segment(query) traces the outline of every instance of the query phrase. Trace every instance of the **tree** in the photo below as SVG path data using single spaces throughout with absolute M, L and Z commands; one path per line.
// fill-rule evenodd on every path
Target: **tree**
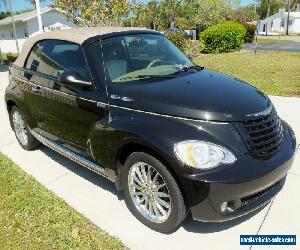
M 180 0 L 163 0 L 159 1 L 157 0 L 153 0 L 145 4 L 141 4 L 137 7 L 133 17 L 126 21 L 126 25 L 130 25 L 132 24 L 136 26 L 146 27 L 158 30 L 164 30 L 173 27 L 177 27 L 183 29 L 187 29 L 191 27 L 190 22 L 188 17 L 189 13 L 187 6 L 185 6 L 184 2 Z
M 232 20 L 234 15 L 234 11 L 233 10 L 237 5 L 239 1 L 221 0 L 186 0 L 186 1 L 192 10 L 193 15 L 191 17 L 193 23 L 195 24 L 199 24 L 204 27 L 208 27 L 222 22 L 226 20 Z
M 167 28 L 170 28 L 177 27 L 178 21 L 180 17 L 179 13 L 178 9 L 179 10 L 181 2 L 178 0 L 162 0 L 161 5 L 161 15 L 162 21 L 166 24 Z
M 2 11 L 0 13 L 0 20 L 6 17 L 10 16 L 10 12 L 6 12 Z
M 0 14 L 0 20 L 5 18 L 6 17 L 12 16 L 11 15 L 9 11 L 1 11 Z M 32 11 L 32 9 L 26 9 L 24 10 L 13 12 L 13 15 L 16 15 L 27 12 Z
M 34 8 L 36 8 L 36 4 L 35 0 L 27 0 L 25 1 L 30 2 L 30 4 L 34 6 Z M 46 0 L 40 0 L 40 2 L 44 2 Z
M 35 5 L 35 0 L 26 0 L 26 1 L 32 3 L 30 4 Z M 46 0 L 40 0 L 40 2 L 44 1 Z
M 153 0 L 149 2 L 147 6 L 148 14 L 151 18 L 151 24 L 150 24 L 152 29 L 156 30 L 159 22 L 160 12 L 160 8 L 159 3 L 155 0 Z
M 133 0 L 84 0 L 86 1 L 78 0 L 54 0 L 52 7 L 58 8 L 62 10 L 66 13 L 67 18 L 72 21 L 75 25 L 80 26 L 88 26 L 111 25 L 122 25 L 125 19 L 134 8 Z
M 250 4 L 244 7 L 240 7 L 236 10 L 234 15 L 235 19 L 236 20 L 241 23 L 251 22 L 257 20 L 258 16 L 256 12 L 256 8 L 255 4 Z
M 258 0 L 258 6 L 257 11 L 259 16 L 261 20 L 266 18 L 268 14 L 268 7 L 269 9 L 269 14 L 270 16 L 275 14 L 278 13 L 279 9 L 287 7 L 286 6 L 286 1 L 284 0 Z

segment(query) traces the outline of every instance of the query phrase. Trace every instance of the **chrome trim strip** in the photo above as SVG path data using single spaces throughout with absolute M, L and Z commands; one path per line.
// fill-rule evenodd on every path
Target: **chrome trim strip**
M 162 114 L 150 112 L 149 111 L 145 111 L 134 109 L 129 108 L 116 105 L 111 104 L 108 106 L 113 107 L 123 109 L 136 112 L 143 113 L 151 115 L 159 116 L 169 118 L 184 120 L 189 121 L 206 122 L 220 124 L 229 124 L 229 122 L 219 122 L 207 120 L 196 119 L 180 117 L 169 115 Z
M 254 117 L 261 116 L 265 116 L 271 113 L 273 109 L 273 105 L 271 104 L 266 110 L 253 114 L 249 114 L 245 116 L 249 117 L 254 116 Z
M 96 104 L 98 108 L 106 108 L 107 104 L 102 102 L 97 102 Z
M 52 149 L 62 155 L 79 164 L 82 166 L 87 168 L 107 178 L 109 178 L 108 177 L 104 168 L 89 160 L 77 154 L 71 150 L 64 147 L 53 141 L 49 139 L 37 132 L 33 130 L 29 130 L 35 138 L 43 144 L 48 147 Z

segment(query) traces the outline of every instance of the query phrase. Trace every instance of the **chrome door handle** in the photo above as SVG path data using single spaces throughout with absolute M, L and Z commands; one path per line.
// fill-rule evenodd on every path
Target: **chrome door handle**
M 32 85 L 32 91 L 35 93 L 41 92 L 42 91 L 40 87 L 36 85 Z

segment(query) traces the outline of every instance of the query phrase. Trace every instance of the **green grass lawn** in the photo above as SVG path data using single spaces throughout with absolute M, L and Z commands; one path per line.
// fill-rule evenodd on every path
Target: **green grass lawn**
M 57 197 L 36 181 L 25 173 L 9 159 L 0 153 L 0 249 L 10 249 L 14 250 L 21 249 L 101 249 L 124 249 L 125 247 L 119 240 L 102 231 L 92 224 L 83 216 L 71 208 L 61 199 Z
M 206 67 L 212 69 L 226 73 L 248 82 L 262 90 L 268 94 L 286 96 L 300 96 L 300 53 L 295 52 L 263 51 L 259 51 L 256 55 L 252 52 L 241 52 L 222 54 L 218 54 L 202 55 L 195 59 L 195 63 Z
M 283 39 L 258 39 L 258 43 L 261 43 L 259 44 L 264 43 L 292 43 L 295 41 Z

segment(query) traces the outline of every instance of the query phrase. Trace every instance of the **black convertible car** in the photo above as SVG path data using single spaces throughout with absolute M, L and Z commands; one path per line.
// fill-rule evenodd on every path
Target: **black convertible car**
M 9 85 L 4 96 L 12 127 L 21 146 L 26 150 L 32 150 L 42 143 L 89 169 L 115 182 L 117 190 L 124 191 L 127 206 L 138 219 L 153 230 L 166 233 L 176 230 L 190 212 L 195 220 L 208 221 L 226 221 L 246 214 L 268 203 L 283 187 L 287 173 L 293 162 L 296 145 L 295 135 L 289 125 L 280 119 L 269 98 L 259 90 L 244 82 L 229 76 L 194 65 L 184 54 L 160 33 L 144 29 L 117 27 L 71 29 L 40 34 L 27 40 L 20 55 L 9 71 Z

